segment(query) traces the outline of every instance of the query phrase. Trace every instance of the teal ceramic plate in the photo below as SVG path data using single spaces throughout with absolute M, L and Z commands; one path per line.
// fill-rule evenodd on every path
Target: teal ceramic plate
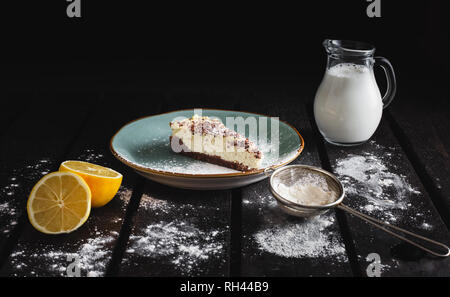
M 187 109 L 141 118 L 125 125 L 111 139 L 110 147 L 114 156 L 122 162 L 136 170 L 141 175 L 161 183 L 181 188 L 198 189 L 225 189 L 237 187 L 249 184 L 267 177 L 263 172 L 270 168 L 276 168 L 290 163 L 299 156 L 304 147 L 304 140 L 298 131 L 292 126 L 282 121 L 278 121 L 278 134 L 276 127 L 276 121 L 265 115 L 239 111 L 235 111 L 211 109 L 196 109 L 197 114 L 201 111 L 201 115 L 219 118 L 225 124 L 227 117 L 235 118 L 240 117 L 247 123 L 252 123 L 257 126 L 258 131 L 267 130 L 266 137 L 262 133 L 256 137 L 250 137 L 264 153 L 263 165 L 259 170 L 248 172 L 242 172 L 196 160 L 173 152 L 170 147 L 169 137 L 172 133 L 168 123 L 176 119 L 193 117 L 195 109 Z M 250 136 L 249 129 L 247 125 L 246 137 Z M 276 138 L 280 139 L 277 145 Z

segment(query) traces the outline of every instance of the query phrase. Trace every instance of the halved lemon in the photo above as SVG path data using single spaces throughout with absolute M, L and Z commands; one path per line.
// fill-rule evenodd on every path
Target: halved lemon
M 100 207 L 106 204 L 115 196 L 119 189 L 122 181 L 122 174 L 112 169 L 98 165 L 82 161 L 74 161 L 70 160 L 62 163 L 59 169 L 61 171 L 66 171 L 74 173 L 82 177 L 90 187 L 92 195 L 91 202 L 92 207 Z
M 39 180 L 33 188 L 29 196 L 27 204 L 27 211 L 29 219 L 34 228 L 41 232 L 51 234 L 68 233 L 73 231 L 80 227 L 88 219 L 91 208 L 91 192 L 89 187 L 85 181 L 79 176 L 70 172 L 53 172 L 46 175 Z

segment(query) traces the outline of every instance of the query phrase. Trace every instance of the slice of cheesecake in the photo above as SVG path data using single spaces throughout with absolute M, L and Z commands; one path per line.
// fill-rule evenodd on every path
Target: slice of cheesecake
M 173 151 L 199 160 L 219 165 L 241 171 L 251 171 L 260 168 L 263 157 L 263 154 L 252 141 L 234 131 L 227 128 L 220 120 L 194 115 L 192 118 L 179 121 L 174 121 L 170 123 L 172 134 L 170 138 L 171 147 Z

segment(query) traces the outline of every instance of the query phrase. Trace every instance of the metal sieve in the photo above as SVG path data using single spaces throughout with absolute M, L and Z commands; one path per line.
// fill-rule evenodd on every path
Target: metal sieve
M 288 165 L 280 168 L 274 171 L 270 169 L 265 171 L 266 175 L 270 175 L 270 189 L 277 201 L 278 206 L 287 214 L 305 218 L 319 215 L 335 207 L 347 212 L 384 231 L 433 255 L 441 257 L 446 257 L 450 255 L 450 250 L 448 246 L 444 244 L 422 236 L 401 228 L 379 220 L 359 212 L 354 209 L 347 206 L 342 203 L 345 195 L 345 191 L 341 182 L 331 173 L 318 167 L 303 165 Z M 325 179 L 329 190 L 333 191 L 337 194 L 337 198 L 334 202 L 324 205 L 303 205 L 283 197 L 276 189 L 275 181 L 279 181 L 289 187 L 308 174 L 317 175 Z M 405 237 L 401 233 L 439 247 L 443 252 L 433 251 L 413 240 Z

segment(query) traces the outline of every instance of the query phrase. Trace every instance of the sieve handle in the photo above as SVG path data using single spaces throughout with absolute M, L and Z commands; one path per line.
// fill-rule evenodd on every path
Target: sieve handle
M 342 204 L 337 206 L 338 208 L 358 217 L 368 223 L 390 234 L 423 250 L 433 255 L 440 257 L 448 257 L 450 254 L 450 248 L 446 245 L 442 243 L 433 240 L 414 233 L 401 228 L 379 220 L 357 211 L 354 209 Z M 391 228 L 402 233 L 407 234 L 418 239 L 422 240 L 435 245 L 442 248 L 447 251 L 444 253 L 436 252 L 429 249 L 423 246 L 418 243 L 407 238 L 392 230 L 387 229 Z

